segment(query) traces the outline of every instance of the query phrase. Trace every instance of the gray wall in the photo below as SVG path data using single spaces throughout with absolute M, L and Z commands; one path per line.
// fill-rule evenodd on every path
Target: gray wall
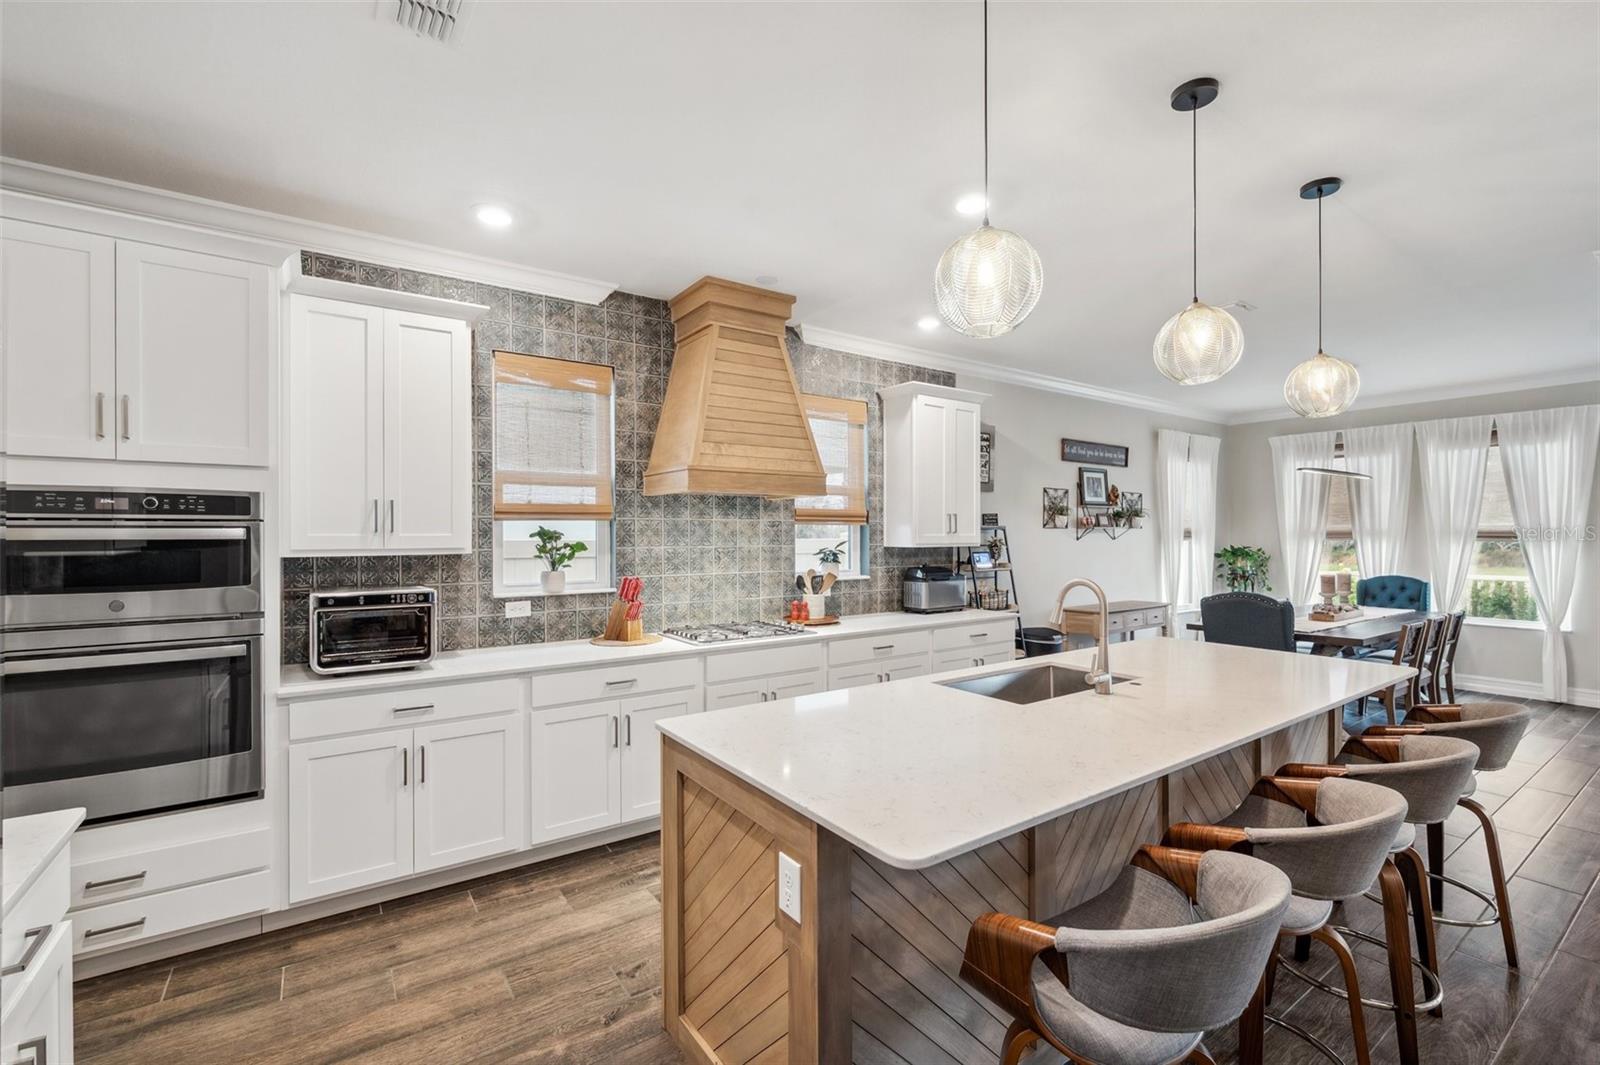
M 1269 438 L 1277 435 L 1576 405 L 1600 402 L 1600 383 L 1590 383 L 1395 406 L 1361 408 L 1342 416 L 1313 423 L 1299 418 L 1231 426 L 1223 439 L 1218 538 L 1219 546 L 1231 543 L 1262 545 L 1274 556 L 1272 578 L 1275 589 L 1283 586 L 1278 535 Z M 1542 632 L 1468 624 L 1463 635 L 1456 666 L 1459 674 L 1497 678 L 1517 684 L 1540 684 Z M 1581 546 L 1572 611 L 1573 630 L 1566 635 L 1570 685 L 1578 689 L 1600 690 L 1600 594 L 1600 544 L 1590 541 Z M 1427 562 L 1418 471 L 1414 470 L 1407 538 L 1402 567 L 1405 572 L 1427 577 Z M 1600 525 L 1600 474 L 1598 470 L 1587 522 Z
M 440 588 L 442 617 L 441 648 L 451 650 L 587 638 L 602 631 L 609 595 L 531 596 L 532 617 L 508 619 L 492 591 L 491 352 L 497 348 L 612 365 L 616 373 L 616 530 L 618 574 L 645 578 L 645 628 L 779 617 L 793 596 L 793 503 L 748 497 L 692 496 L 645 497 L 641 490 L 674 349 L 666 302 L 619 292 L 596 307 L 529 293 L 306 252 L 301 256 L 304 274 L 475 302 L 490 308 L 474 330 L 474 552 L 464 555 L 297 557 L 283 560 L 283 658 L 287 663 L 306 660 L 308 589 L 421 583 Z M 882 423 L 876 389 L 913 380 L 951 385 L 951 374 L 808 346 L 792 331 L 787 339 L 800 387 L 807 392 L 869 401 L 869 514 L 882 513 Z M 920 561 L 948 561 L 949 553 L 886 549 L 877 517 L 870 523 L 870 578 L 837 583 L 829 609 L 847 615 L 900 609 L 900 568 Z

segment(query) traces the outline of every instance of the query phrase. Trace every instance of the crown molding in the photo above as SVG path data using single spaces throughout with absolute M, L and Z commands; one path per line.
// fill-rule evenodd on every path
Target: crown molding
M 982 362 L 972 359 L 855 335 L 801 323 L 797 328 L 805 343 L 868 357 L 972 376 L 985 380 L 1016 385 L 1111 404 L 1178 416 L 1189 419 L 1222 424 L 1228 419 L 1225 414 L 1214 409 L 1188 406 L 1131 392 L 1097 386 L 1066 378 Z
M 1600 383 L 1600 369 L 1580 367 L 1576 369 L 1493 381 L 1423 389 L 1379 395 L 1355 408 L 1355 412 L 1435 402 L 1443 400 L 1471 398 L 1539 388 L 1576 384 Z M 1294 420 L 1301 423 L 1307 422 L 1285 406 L 1235 414 L 1226 419 L 1226 424 L 1235 425 Z
M 0 188 L 43 198 L 158 219 L 182 226 L 313 251 L 548 295 L 596 305 L 618 287 L 614 284 L 361 231 L 0 156 Z

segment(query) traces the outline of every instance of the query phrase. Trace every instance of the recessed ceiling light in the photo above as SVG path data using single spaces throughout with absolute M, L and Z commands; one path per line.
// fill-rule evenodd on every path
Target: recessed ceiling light
M 955 208 L 959 214 L 966 216 L 977 216 L 983 214 L 988 205 L 986 197 L 981 193 L 970 193 L 961 197 L 955 204 Z
M 475 209 L 475 217 L 483 225 L 490 228 L 501 229 L 509 227 L 513 221 L 513 217 L 507 209 L 501 206 L 490 204 L 480 204 Z
M 934 316 L 924 316 L 918 319 L 917 324 L 918 328 L 926 332 L 931 332 L 937 330 L 941 324 L 938 318 Z

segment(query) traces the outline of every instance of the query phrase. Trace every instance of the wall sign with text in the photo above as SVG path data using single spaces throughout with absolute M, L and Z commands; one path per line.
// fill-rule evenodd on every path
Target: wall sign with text
M 1061 460 L 1066 462 L 1095 463 L 1111 466 L 1126 467 L 1128 462 L 1129 449 L 1125 446 L 1062 438 L 1061 443 Z

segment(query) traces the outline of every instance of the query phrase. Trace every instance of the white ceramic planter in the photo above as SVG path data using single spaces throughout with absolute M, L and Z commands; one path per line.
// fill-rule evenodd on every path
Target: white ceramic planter
M 540 576 L 542 589 L 545 594 L 559 594 L 565 591 L 565 570 L 547 570 Z

